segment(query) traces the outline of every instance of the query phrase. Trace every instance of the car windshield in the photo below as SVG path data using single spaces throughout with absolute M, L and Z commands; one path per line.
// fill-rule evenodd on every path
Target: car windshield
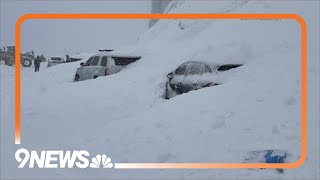
M 61 58 L 57 57 L 52 57 L 51 60 L 57 61 L 61 61 Z
M 178 75 L 184 75 L 186 72 L 187 66 L 188 65 L 184 64 L 180 66 L 175 70 L 175 74 Z
M 91 64 L 92 66 L 96 66 L 98 64 L 100 57 L 99 56 L 95 56 L 92 61 Z
M 188 74 L 193 74 L 191 75 L 196 74 L 202 74 L 203 70 L 205 67 L 203 64 L 199 63 L 194 63 L 189 66 Z
M 88 66 L 90 66 L 93 59 L 93 57 L 90 57 L 87 61 L 85 65 Z

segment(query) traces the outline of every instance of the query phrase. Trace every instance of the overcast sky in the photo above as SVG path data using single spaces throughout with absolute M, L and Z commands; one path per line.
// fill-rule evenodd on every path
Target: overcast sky
M 147 29 L 148 22 L 145 20 L 30 20 L 23 23 L 21 34 L 21 44 L 23 52 L 33 50 L 38 54 L 44 53 L 46 56 L 72 54 L 70 53 L 94 51 L 100 48 L 108 48 L 113 49 L 135 43 L 140 35 Z M 89 1 L 63 0 L 1 0 L 1 12 L 0 16 L 1 24 L 0 40 L 1 46 L 14 45 L 14 34 L 15 24 L 18 18 L 24 14 L 31 13 L 149 13 L 151 9 L 151 1 L 145 0 L 132 0 L 134 1 L 121 0 Z

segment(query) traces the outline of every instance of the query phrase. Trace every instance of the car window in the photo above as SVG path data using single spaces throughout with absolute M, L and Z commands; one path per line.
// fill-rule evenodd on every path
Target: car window
M 90 66 L 93 59 L 93 57 L 90 57 L 87 61 L 85 65 L 88 66 Z
M 62 59 L 58 57 L 52 57 L 51 60 L 56 61 L 62 61 Z
M 175 70 L 175 74 L 178 75 L 184 75 L 186 72 L 187 66 L 188 65 L 184 64 L 180 66 Z
M 108 57 L 107 56 L 103 56 L 102 60 L 101 61 L 101 66 L 102 66 L 106 67 L 107 65 L 107 61 Z
M 116 67 L 117 66 L 125 66 L 136 61 L 140 59 L 140 57 L 117 57 L 113 56 L 112 58 L 114 59 Z
M 211 72 L 209 68 L 206 66 L 204 66 L 202 74 L 203 72 L 203 74 L 206 73 L 210 73 Z
M 202 72 L 205 66 L 202 64 L 198 63 L 194 63 L 194 65 L 193 63 L 189 69 L 188 74 L 202 74 Z
M 100 56 L 99 58 L 99 56 L 95 56 L 92 61 L 91 65 L 94 66 L 96 66 L 98 64 Z

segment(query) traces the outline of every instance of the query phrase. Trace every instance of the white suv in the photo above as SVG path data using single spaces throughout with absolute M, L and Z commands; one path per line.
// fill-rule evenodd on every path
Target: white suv
M 125 66 L 138 60 L 142 57 L 138 56 L 130 56 L 112 55 L 108 53 L 100 53 L 102 54 L 98 54 L 91 57 L 85 62 L 80 63 L 81 68 L 80 66 L 76 71 L 76 75 L 75 73 L 74 81 L 78 81 L 90 79 L 94 79 L 100 76 L 104 76 L 114 74 L 118 72 L 124 68 Z

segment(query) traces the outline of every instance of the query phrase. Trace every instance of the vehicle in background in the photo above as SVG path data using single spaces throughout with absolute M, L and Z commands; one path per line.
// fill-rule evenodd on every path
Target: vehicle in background
M 48 66 L 48 68 L 55 65 L 65 63 L 65 59 L 62 57 L 56 56 L 52 56 L 54 57 L 50 57 L 48 60 L 47 68 Z
M 79 61 L 83 59 L 80 55 L 76 54 L 77 55 L 70 55 L 72 56 L 66 55 L 66 60 L 67 64 L 69 62 L 74 62 Z
M 6 65 L 13 66 L 15 63 L 15 46 L 7 46 L 6 48 L 0 49 L 0 60 L 4 61 L 5 66 Z M 31 67 L 33 64 L 35 57 L 35 55 L 33 51 L 29 51 L 31 52 L 24 53 L 20 53 L 20 64 L 24 67 Z M 46 61 L 46 59 L 42 54 L 40 57 L 42 62 Z
M 217 76 L 220 71 L 226 71 L 233 68 L 237 68 L 243 64 L 230 64 L 218 65 L 214 64 L 212 65 L 208 63 L 202 62 L 190 61 L 182 64 L 177 68 L 173 71 L 168 74 L 167 75 L 168 80 L 166 84 L 165 91 L 164 95 L 165 99 L 169 99 L 177 95 L 189 92 L 190 91 L 212 86 L 218 85 L 222 82 L 218 82 L 215 76 Z
M 117 73 L 120 71 L 129 64 L 130 64 L 142 58 L 140 57 L 142 56 L 137 56 L 117 55 L 113 55 L 109 53 L 104 52 L 104 53 L 97 54 L 93 56 L 92 56 L 85 62 L 80 63 L 80 67 L 76 70 L 76 75 L 75 73 L 74 81 L 80 81 L 90 79 L 95 79 L 100 76 L 105 76 Z

